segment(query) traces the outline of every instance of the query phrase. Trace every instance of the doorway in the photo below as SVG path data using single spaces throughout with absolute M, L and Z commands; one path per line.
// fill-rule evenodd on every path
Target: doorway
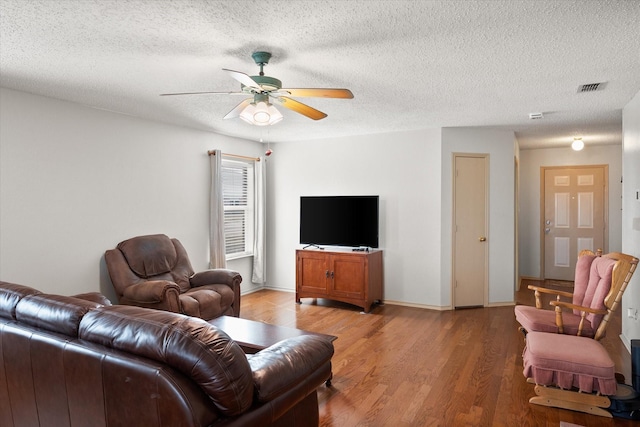
M 487 301 L 487 275 L 488 269 L 487 226 L 488 188 L 488 163 L 489 159 L 487 154 L 454 154 L 453 181 L 453 234 L 453 304 L 454 308 L 485 306 Z
M 585 248 L 594 251 L 601 249 L 606 252 L 606 229 L 608 197 L 608 187 L 607 183 L 608 169 L 607 165 L 594 165 L 596 166 L 543 167 L 541 171 L 541 233 L 541 264 L 542 278 L 567 281 L 573 281 L 578 253 Z

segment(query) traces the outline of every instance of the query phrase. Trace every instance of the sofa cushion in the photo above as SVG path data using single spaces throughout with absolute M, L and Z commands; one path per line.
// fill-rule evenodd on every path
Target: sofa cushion
M 83 316 L 89 311 L 95 308 L 103 306 L 101 304 L 73 297 L 57 295 L 38 294 L 27 296 L 16 305 L 16 319 L 19 321 L 34 327 L 44 329 L 53 332 L 61 333 L 75 338 L 78 334 L 78 327 Z
M 15 320 L 15 310 L 18 303 L 21 299 L 29 295 L 41 294 L 41 292 L 31 287 L 20 285 L 0 281 L 0 317 Z
M 135 354 L 170 365 L 195 381 L 207 394 L 221 413 L 230 416 L 239 414 L 251 407 L 254 391 L 252 372 L 243 350 L 223 332 L 201 319 L 174 313 L 131 306 L 114 305 L 97 309 L 86 314 L 80 323 L 79 338 L 106 346 Z

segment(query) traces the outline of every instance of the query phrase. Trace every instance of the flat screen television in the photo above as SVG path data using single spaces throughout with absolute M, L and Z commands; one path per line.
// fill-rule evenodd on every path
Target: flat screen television
M 378 248 L 379 242 L 379 196 L 301 196 L 300 201 L 300 244 L 317 245 L 360 247 Z

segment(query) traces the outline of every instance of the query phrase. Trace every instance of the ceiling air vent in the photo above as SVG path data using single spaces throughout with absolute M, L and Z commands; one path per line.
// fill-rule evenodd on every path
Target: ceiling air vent
M 604 89 L 605 83 L 600 82 L 602 83 L 598 83 L 584 84 L 579 87 L 577 92 L 579 93 L 592 92 Z

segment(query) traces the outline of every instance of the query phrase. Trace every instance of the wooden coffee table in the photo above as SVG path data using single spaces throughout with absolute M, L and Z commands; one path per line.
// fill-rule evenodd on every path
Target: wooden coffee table
M 338 338 L 336 336 L 306 331 L 298 329 L 268 324 L 267 323 L 229 316 L 222 316 L 208 322 L 222 330 L 241 346 L 246 353 L 253 354 L 276 343 L 285 339 L 299 336 L 308 335 L 320 336 L 332 342 Z
M 323 337 L 331 342 L 337 339 L 336 336 L 306 331 L 288 327 L 273 325 L 262 322 L 228 316 L 222 316 L 207 322 L 223 331 L 241 347 L 245 353 L 253 354 L 274 344 L 285 339 L 306 335 L 310 335 Z M 327 386 L 331 385 L 332 376 L 325 381 Z

